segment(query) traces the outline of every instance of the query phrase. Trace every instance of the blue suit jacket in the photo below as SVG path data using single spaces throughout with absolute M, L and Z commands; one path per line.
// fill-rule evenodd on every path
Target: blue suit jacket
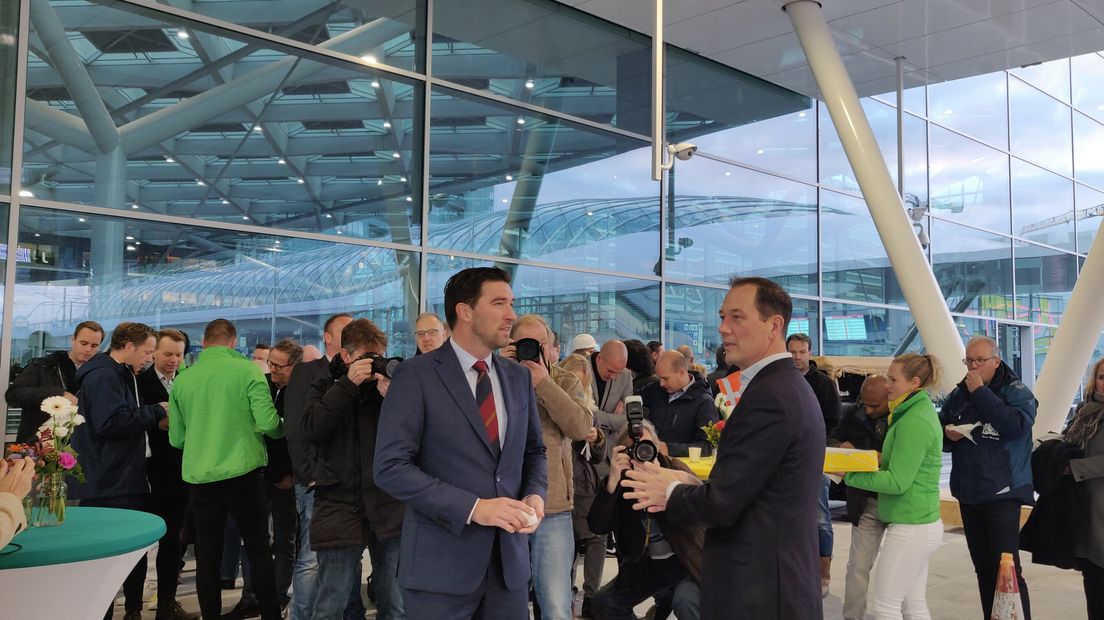
M 477 498 L 505 497 L 517 499 L 533 494 L 546 498 L 547 463 L 535 398 L 527 368 L 495 354 L 494 361 L 508 418 L 502 450 L 490 444 L 471 389 L 450 340 L 433 352 L 406 360 L 396 369 L 383 404 L 374 459 L 374 473 L 377 486 L 407 505 L 402 531 L 399 576 L 402 587 L 446 594 L 470 594 L 476 590 L 487 572 L 496 535 L 507 589 L 526 588 L 530 577 L 528 535 L 466 523 Z

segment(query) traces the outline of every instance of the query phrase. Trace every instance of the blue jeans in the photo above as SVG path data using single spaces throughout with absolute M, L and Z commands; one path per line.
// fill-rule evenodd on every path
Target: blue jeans
M 374 538 L 370 541 L 369 548 L 372 566 L 372 585 L 375 596 L 376 620 L 403 620 L 405 616 L 404 604 L 402 596 L 402 590 L 398 581 L 398 568 L 400 553 L 400 537 L 395 537 L 387 540 L 379 541 Z
M 574 538 L 571 512 L 565 512 L 545 516 L 537 530 L 529 538 L 533 586 L 540 609 L 542 620 L 571 620 L 572 587 L 571 576 L 574 557 Z
M 823 491 L 819 498 L 818 532 L 819 536 L 819 553 L 820 557 L 832 557 L 833 553 L 834 534 L 832 526 L 831 515 L 829 507 L 829 493 L 830 481 L 827 476 L 823 476 Z
M 312 620 L 336 620 L 342 618 L 349 599 L 350 588 L 356 587 L 359 593 L 360 570 L 364 549 L 361 545 L 318 550 L 318 594 L 315 604 Z M 399 554 L 399 538 L 372 544 L 371 557 L 373 568 L 373 588 L 376 598 L 377 620 L 402 620 L 404 616 L 402 599 L 397 577 Z
M 317 555 L 310 547 L 310 527 L 314 504 L 314 492 L 307 492 L 307 488 L 298 484 L 294 487 L 299 526 L 299 543 L 292 576 L 292 596 L 289 614 L 290 620 L 310 620 L 311 614 L 318 591 L 318 564 Z

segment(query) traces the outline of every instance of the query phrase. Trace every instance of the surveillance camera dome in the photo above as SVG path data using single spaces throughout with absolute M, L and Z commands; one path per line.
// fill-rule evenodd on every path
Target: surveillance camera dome
M 696 152 L 698 147 L 696 145 L 689 143 L 678 143 L 668 147 L 671 153 L 678 159 L 684 161 L 691 159 Z

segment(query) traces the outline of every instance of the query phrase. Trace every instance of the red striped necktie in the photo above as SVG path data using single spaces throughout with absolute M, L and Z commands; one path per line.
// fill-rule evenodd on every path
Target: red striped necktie
M 494 396 L 486 362 L 478 359 L 472 366 L 478 373 L 475 394 L 475 398 L 490 444 L 497 446 L 499 431 Z

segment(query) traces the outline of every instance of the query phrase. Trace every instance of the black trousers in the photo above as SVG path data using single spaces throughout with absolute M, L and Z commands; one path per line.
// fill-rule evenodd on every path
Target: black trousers
M 1077 569 L 1082 572 L 1088 620 L 1104 620 L 1104 567 L 1099 566 L 1092 562 L 1084 559 L 1078 559 Z
M 123 588 L 126 612 L 141 611 L 143 602 L 142 598 L 145 577 L 147 570 L 147 556 L 143 554 L 136 565 L 123 582 Z M 145 512 L 152 512 L 150 508 L 150 499 L 148 495 L 138 495 L 106 498 L 92 498 L 80 500 L 80 506 L 87 507 L 113 508 L 135 510 Z M 110 620 L 113 616 L 113 605 L 110 604 L 104 616 L 105 620 Z
M 1013 553 L 1018 582 L 1026 620 L 1031 620 L 1028 588 L 1022 574 L 1022 568 L 1018 551 L 1021 504 L 1016 500 L 1000 500 L 981 504 L 960 504 L 960 508 L 966 541 L 975 570 L 985 619 L 991 618 L 1001 553 Z
M 151 510 L 166 522 L 166 534 L 159 540 L 156 561 L 158 609 L 170 609 L 176 597 L 183 548 L 181 540 L 188 509 L 188 487 L 182 480 L 160 479 L 151 476 Z
M 670 600 L 677 585 L 687 574 L 685 569 L 676 557 L 672 556 L 665 559 L 657 560 L 647 557 L 635 562 L 622 564 L 618 575 L 611 583 L 599 590 L 592 600 L 592 612 L 602 620 L 627 620 L 637 618 L 633 612 L 634 607 L 649 598 Z
M 210 483 L 191 485 L 191 503 L 196 532 L 197 592 L 203 620 L 218 620 L 222 611 L 219 569 L 222 555 L 225 525 L 228 513 L 237 521 L 252 569 L 253 584 L 263 620 L 279 620 L 280 608 L 276 593 L 274 570 L 268 528 L 269 515 L 267 494 L 262 473 L 259 469 L 237 477 Z
M 266 484 L 272 521 L 272 541 L 271 546 L 274 559 L 275 582 L 278 598 L 285 605 L 289 599 L 288 592 L 291 585 L 293 569 L 295 560 L 298 529 L 298 517 L 296 507 L 294 489 L 280 489 L 269 482 Z M 255 601 L 250 564 L 246 557 L 242 564 L 242 574 L 244 582 L 242 593 L 242 600 L 249 602 Z

